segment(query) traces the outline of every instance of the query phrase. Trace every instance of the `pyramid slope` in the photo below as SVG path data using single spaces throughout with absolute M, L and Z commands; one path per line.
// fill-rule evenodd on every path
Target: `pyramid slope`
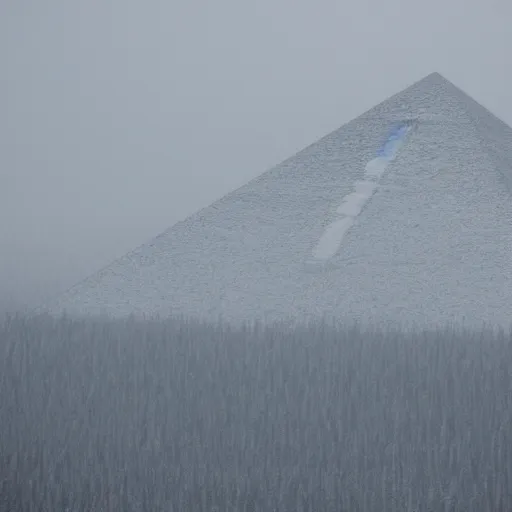
M 454 321 L 469 324 L 484 322 L 508 326 L 512 300 L 512 130 L 493 115 L 436 72 L 380 104 L 259 177 L 175 226 L 69 290 L 43 309 L 54 313 L 127 315 L 131 313 L 198 316 L 209 319 L 246 320 L 308 319 L 329 314 L 341 319 L 428 325 Z

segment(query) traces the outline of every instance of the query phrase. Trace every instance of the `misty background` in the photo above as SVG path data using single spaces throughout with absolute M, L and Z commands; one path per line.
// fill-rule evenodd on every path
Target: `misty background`
M 204 206 L 251 179 L 395 93 L 436 70 L 508 123 L 512 125 L 511 69 L 510 65 L 512 4 L 507 0 L 453 0 L 447 1 L 373 0 L 259 0 L 255 3 L 236 0 L 108 0 L 75 1 L 63 0 L 2 0 L 0 10 L 0 302 L 14 306 L 33 305 L 65 289 Z

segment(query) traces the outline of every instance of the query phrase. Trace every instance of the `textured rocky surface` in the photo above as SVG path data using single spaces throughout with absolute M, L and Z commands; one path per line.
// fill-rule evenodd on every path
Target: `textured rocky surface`
M 212 319 L 220 317 L 233 321 L 248 320 L 305 319 L 325 315 L 366 322 L 399 322 L 405 324 L 433 325 L 453 321 L 474 325 L 483 321 L 508 326 L 512 304 L 512 129 L 436 72 L 380 104 L 254 180 L 192 216 L 78 284 L 41 309 L 55 313 L 65 310 L 72 315 L 182 314 Z

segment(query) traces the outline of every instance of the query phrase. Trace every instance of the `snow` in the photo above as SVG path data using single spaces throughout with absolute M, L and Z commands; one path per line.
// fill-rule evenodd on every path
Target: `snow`
M 512 308 L 512 129 L 438 74 L 433 74 L 380 104 L 239 189 L 173 227 L 82 282 L 44 306 L 43 310 L 83 315 L 106 313 L 115 316 L 141 313 L 166 315 L 175 313 L 215 320 L 220 316 L 229 321 L 294 319 L 307 320 L 327 313 L 340 319 L 425 325 L 453 322 L 479 325 L 482 321 L 509 327 Z
M 367 189 L 362 192 L 356 191 L 349 194 L 345 197 L 342 204 L 338 207 L 336 211 L 338 214 L 342 214 L 353 217 L 357 216 L 361 211 L 366 201 L 370 198 L 373 193 L 374 189 L 371 190 Z M 356 184 L 356 190 L 357 188 L 357 182 Z
M 377 185 L 377 181 L 369 181 L 370 179 L 379 180 L 391 162 L 395 159 L 399 149 L 403 145 L 406 136 L 412 126 L 408 123 L 394 127 L 384 145 L 379 149 L 377 157 L 369 161 L 365 167 L 365 181 L 356 181 L 354 187 L 356 191 L 348 194 L 336 211 L 339 215 L 346 215 L 347 217 L 336 219 L 327 226 L 318 243 L 313 250 L 313 257 L 322 260 L 330 259 L 339 251 L 344 237 L 354 222 L 354 218 L 360 214 L 367 201 L 372 197 Z
M 333 256 L 338 250 L 344 235 L 353 224 L 355 219 L 352 217 L 345 217 L 334 221 L 328 225 L 313 253 L 313 257 L 320 259 L 327 259 Z
M 365 168 L 365 172 L 366 176 L 368 176 L 376 178 L 380 178 L 386 169 L 388 165 L 390 160 L 384 157 L 376 157 L 368 162 Z

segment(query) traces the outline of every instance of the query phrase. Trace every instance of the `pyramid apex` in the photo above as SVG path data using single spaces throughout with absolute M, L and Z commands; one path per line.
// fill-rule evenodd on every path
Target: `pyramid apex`
M 438 72 L 433 72 L 426 76 L 428 77 L 432 77 L 445 78 Z
M 438 82 L 451 83 L 451 82 L 438 72 L 432 72 L 424 77 L 420 82 Z

